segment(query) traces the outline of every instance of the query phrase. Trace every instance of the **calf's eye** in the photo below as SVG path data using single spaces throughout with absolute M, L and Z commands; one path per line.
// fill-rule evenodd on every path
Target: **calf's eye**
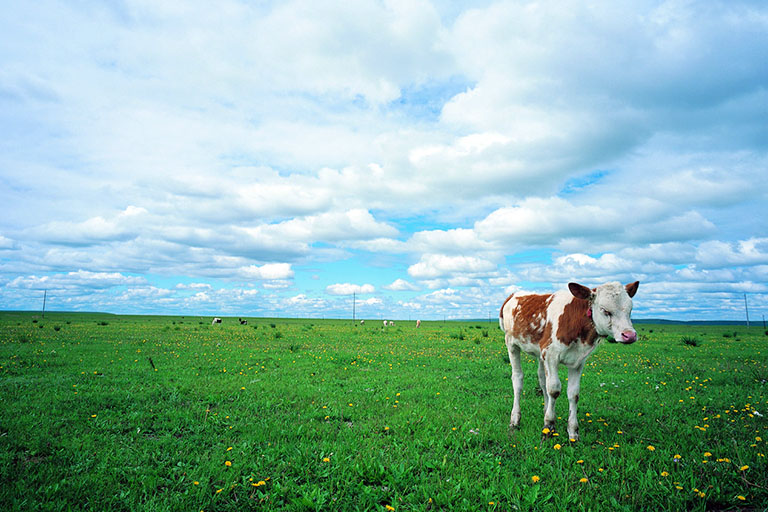
M 602 309 L 602 312 L 604 315 L 609 317 L 612 316 L 612 313 L 609 311 L 605 309 Z

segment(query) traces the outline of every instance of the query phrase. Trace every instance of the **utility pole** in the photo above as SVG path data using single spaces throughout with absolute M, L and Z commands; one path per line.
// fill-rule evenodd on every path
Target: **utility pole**
M 745 306 L 746 316 L 746 323 L 748 329 L 750 325 L 749 322 L 749 316 L 748 312 L 747 297 L 745 292 L 744 297 Z
M 46 304 L 47 294 L 47 290 L 48 289 L 44 290 L 44 299 L 42 311 L 42 318 L 44 318 Z
M 353 324 L 357 323 L 356 322 L 356 292 L 353 291 Z

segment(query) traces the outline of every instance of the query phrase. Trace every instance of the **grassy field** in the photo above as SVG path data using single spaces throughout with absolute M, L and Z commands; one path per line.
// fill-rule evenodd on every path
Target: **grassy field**
M 581 442 L 571 444 L 565 435 L 542 439 L 543 399 L 537 392 L 535 361 L 524 357 L 525 383 L 521 428 L 512 434 L 507 429 L 512 401 L 511 373 L 498 324 L 425 322 L 420 329 L 405 321 L 384 330 L 378 320 L 355 326 L 349 321 L 250 319 L 246 327 L 227 317 L 221 325 L 210 326 L 210 317 L 149 317 L 48 313 L 45 318 L 29 313 L 0 312 L 0 509 L 5 510 L 423 510 L 766 510 L 768 503 L 768 336 L 762 327 L 636 325 L 641 339 L 633 345 L 604 344 L 591 356 L 584 371 L 580 406 Z M 567 418 L 567 400 L 560 399 L 557 414 Z

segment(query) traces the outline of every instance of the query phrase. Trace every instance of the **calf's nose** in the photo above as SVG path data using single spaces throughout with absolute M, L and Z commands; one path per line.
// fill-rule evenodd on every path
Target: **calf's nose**
M 634 343 L 637 339 L 637 335 L 636 331 L 632 330 L 624 330 L 621 335 L 623 344 L 624 343 L 628 343 L 626 344 Z

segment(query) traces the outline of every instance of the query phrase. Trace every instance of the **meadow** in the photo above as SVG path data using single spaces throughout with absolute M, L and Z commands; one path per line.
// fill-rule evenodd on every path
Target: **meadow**
M 765 510 L 768 505 L 768 335 L 762 326 L 688 326 L 636 324 L 640 341 L 630 346 L 604 343 L 588 360 L 582 381 L 580 408 L 581 442 L 570 443 L 565 432 L 567 399 L 557 400 L 561 436 L 542 436 L 543 398 L 537 392 L 536 361 L 524 356 L 525 383 L 521 428 L 508 431 L 512 397 L 511 372 L 498 323 L 476 322 L 401 322 L 385 329 L 374 319 L 362 326 L 335 320 L 248 319 L 248 326 L 226 317 L 220 326 L 200 317 L 148 317 L 89 314 L 0 312 L 0 509 L 5 510 L 219 511 L 238 510 L 558 510 Z

